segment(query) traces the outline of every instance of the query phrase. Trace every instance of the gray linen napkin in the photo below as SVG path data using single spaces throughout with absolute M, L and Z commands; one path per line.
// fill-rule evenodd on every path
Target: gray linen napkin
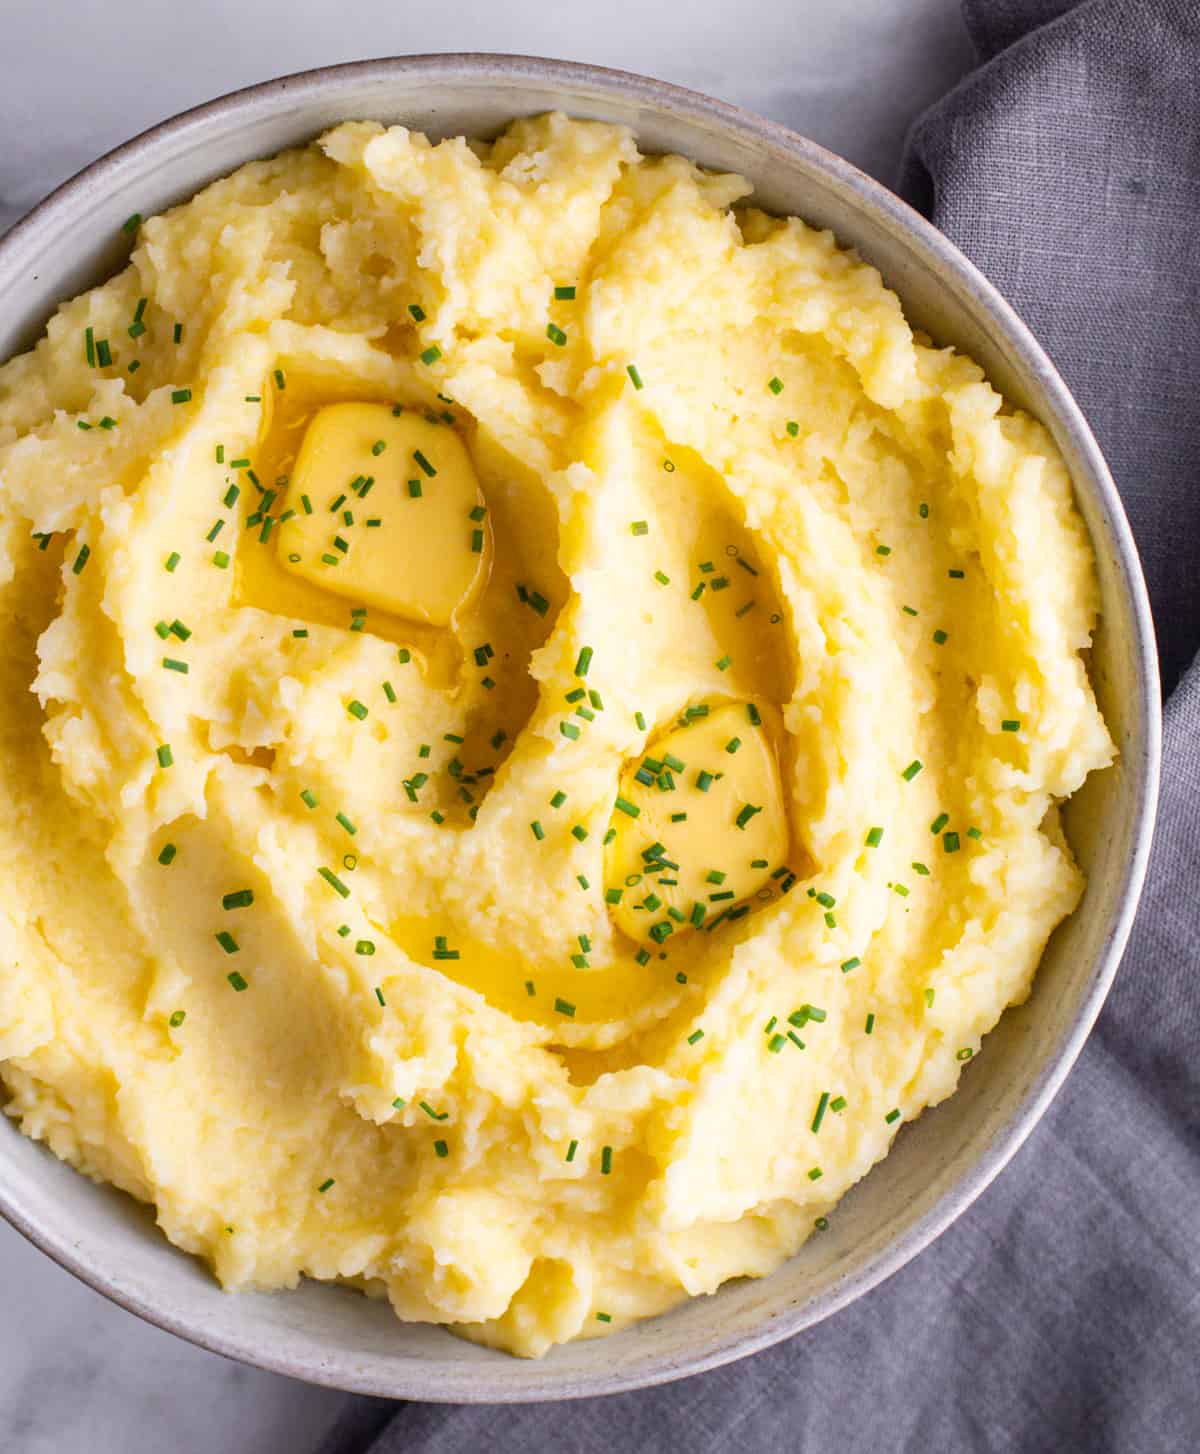
M 1111 1451 L 1121 1454 L 1200 1449 L 1200 893 L 1200 663 L 1176 687 L 1167 707 L 1160 824 L 1145 897 L 1116 987 L 1077 1066 L 1043 1122 L 1002 1176 L 931 1249 L 881 1287 L 814 1329 L 746 1361 L 667 1387 L 579 1403 L 501 1408 L 356 1402 L 327 1445 L 327 1454 L 447 1454 L 451 1451 L 764 1451 Z M 1165 685 L 1173 686 L 1200 640 L 1200 0 L 966 0 L 964 9 L 982 66 L 915 126 L 903 185 L 1016 305 L 1069 381 L 1106 451 L 1140 543 L 1158 625 Z

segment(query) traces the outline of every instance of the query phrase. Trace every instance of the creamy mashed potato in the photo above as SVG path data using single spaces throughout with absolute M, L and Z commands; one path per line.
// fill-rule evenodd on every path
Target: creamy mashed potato
M 1056 805 L 1114 755 L 1082 662 L 1098 608 L 1091 555 L 1062 461 L 1041 425 L 1007 407 L 971 361 L 915 335 L 878 275 L 824 233 L 741 206 L 749 186 L 676 157 L 642 158 L 625 129 L 550 116 L 516 123 L 490 145 L 346 123 L 309 148 L 252 164 L 136 230 L 127 268 L 58 311 L 38 347 L 0 369 L 2 677 L 0 1063 L 9 1116 L 63 1159 L 155 1206 L 162 1231 L 234 1289 L 338 1278 L 390 1299 L 399 1318 L 433 1321 L 520 1355 L 613 1330 L 739 1275 L 766 1275 L 804 1242 L 922 1109 L 945 1098 L 1006 1007 L 1026 997 L 1048 934 L 1078 902 L 1083 881 L 1057 825 Z

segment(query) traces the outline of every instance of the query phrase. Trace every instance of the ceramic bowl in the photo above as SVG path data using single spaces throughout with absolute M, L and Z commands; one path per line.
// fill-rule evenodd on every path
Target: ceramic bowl
M 1029 1002 L 1005 1015 L 954 1097 L 902 1131 L 891 1154 L 841 1203 L 828 1228 L 767 1280 L 741 1281 L 611 1337 L 559 1346 L 542 1361 L 522 1361 L 467 1343 L 436 1327 L 399 1323 L 386 1305 L 341 1288 L 309 1283 L 289 1292 L 225 1295 L 200 1263 L 167 1244 L 146 1208 L 77 1174 L 7 1123 L 0 1125 L 0 1212 L 49 1256 L 124 1307 L 209 1349 L 301 1379 L 377 1395 L 443 1401 L 522 1401 L 602 1394 L 663 1382 L 740 1358 L 810 1326 L 865 1293 L 919 1252 L 978 1196 L 1034 1127 L 1076 1057 L 1109 989 L 1138 899 L 1153 821 L 1159 745 L 1159 687 L 1147 599 L 1133 540 L 1101 453 L 1063 382 L 1020 320 L 962 254 L 905 204 L 844 161 L 774 123 L 698 94 L 635 75 L 542 59 L 483 55 L 438 55 L 373 61 L 313 71 L 244 90 L 172 119 L 108 154 L 49 197 L 0 242 L 0 359 L 33 344 L 55 304 L 96 283 L 123 264 L 129 245 L 120 225 L 131 213 L 155 213 L 243 163 L 311 139 L 344 118 L 398 122 L 434 135 L 492 135 L 513 117 L 554 109 L 630 125 L 644 150 L 674 152 L 751 178 L 758 206 L 827 227 L 879 268 L 917 327 L 974 355 L 1001 391 L 1046 423 L 1068 463 L 1098 561 L 1103 617 L 1091 657 L 1095 685 L 1121 754 L 1118 765 L 1092 778 L 1067 811 L 1068 833 L 1090 880 L 1081 907 L 1053 936 Z

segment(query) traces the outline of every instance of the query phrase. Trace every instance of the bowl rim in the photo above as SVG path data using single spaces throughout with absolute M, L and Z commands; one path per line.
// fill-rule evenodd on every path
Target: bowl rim
M 197 127 L 287 94 L 299 100 L 327 92 L 345 80 L 396 76 L 577 86 L 644 105 L 781 149 L 850 191 L 864 210 L 904 231 L 925 262 L 939 268 L 967 292 L 1040 389 L 1083 466 L 1087 487 L 1100 506 L 1129 593 L 1138 696 L 1130 717 L 1142 731 L 1132 851 L 1110 899 L 1117 906 L 1106 941 L 1061 1042 L 993 1141 L 924 1214 L 864 1265 L 847 1274 L 816 1300 L 767 1316 L 754 1330 L 713 1336 L 687 1355 L 653 1354 L 635 1372 L 575 1374 L 560 1388 L 551 1372 L 540 1385 L 511 1388 L 480 1375 L 461 1402 L 538 1402 L 626 1392 L 697 1374 L 764 1350 L 837 1312 L 900 1270 L 968 1209 L 1016 1153 L 1041 1118 L 1075 1062 L 1108 994 L 1131 929 L 1146 871 L 1157 807 L 1161 740 L 1161 702 L 1153 623 L 1137 550 L 1115 484 L 1083 414 L 1058 372 L 1020 317 L 964 253 L 907 202 L 843 158 L 778 122 L 694 90 L 627 70 L 528 55 L 484 52 L 435 52 L 372 58 L 293 72 L 231 91 L 156 123 L 104 153 L 50 192 L 0 237 L 0 272 L 79 198 Z M 422 1362 L 372 1373 L 369 1360 L 294 1357 L 242 1337 L 210 1331 L 198 1320 L 166 1310 L 89 1261 L 69 1235 L 41 1226 L 0 1183 L 0 1216 L 61 1267 L 127 1311 L 198 1346 L 274 1373 L 346 1391 L 401 1399 L 440 1401 Z

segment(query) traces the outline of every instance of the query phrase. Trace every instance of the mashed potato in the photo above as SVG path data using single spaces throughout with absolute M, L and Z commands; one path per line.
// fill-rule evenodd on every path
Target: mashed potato
M 971 361 L 914 335 L 879 276 L 823 232 L 739 206 L 749 186 L 676 157 L 642 158 L 625 129 L 555 116 L 517 122 L 490 145 L 346 123 L 309 148 L 250 165 L 137 230 L 128 267 L 59 310 L 37 348 L 0 369 L 2 687 L 0 1065 L 10 1117 L 79 1169 L 154 1205 L 162 1231 L 234 1289 L 340 1278 L 391 1300 L 396 1312 L 523 1355 L 615 1329 L 737 1276 L 767 1274 L 806 1240 L 921 1109 L 945 1098 L 1005 1007 L 1026 997 L 1047 938 L 1083 887 L 1054 807 L 1114 755 L 1082 662 L 1098 608 L 1091 555 L 1062 462 L 1042 426 L 1007 407 Z

